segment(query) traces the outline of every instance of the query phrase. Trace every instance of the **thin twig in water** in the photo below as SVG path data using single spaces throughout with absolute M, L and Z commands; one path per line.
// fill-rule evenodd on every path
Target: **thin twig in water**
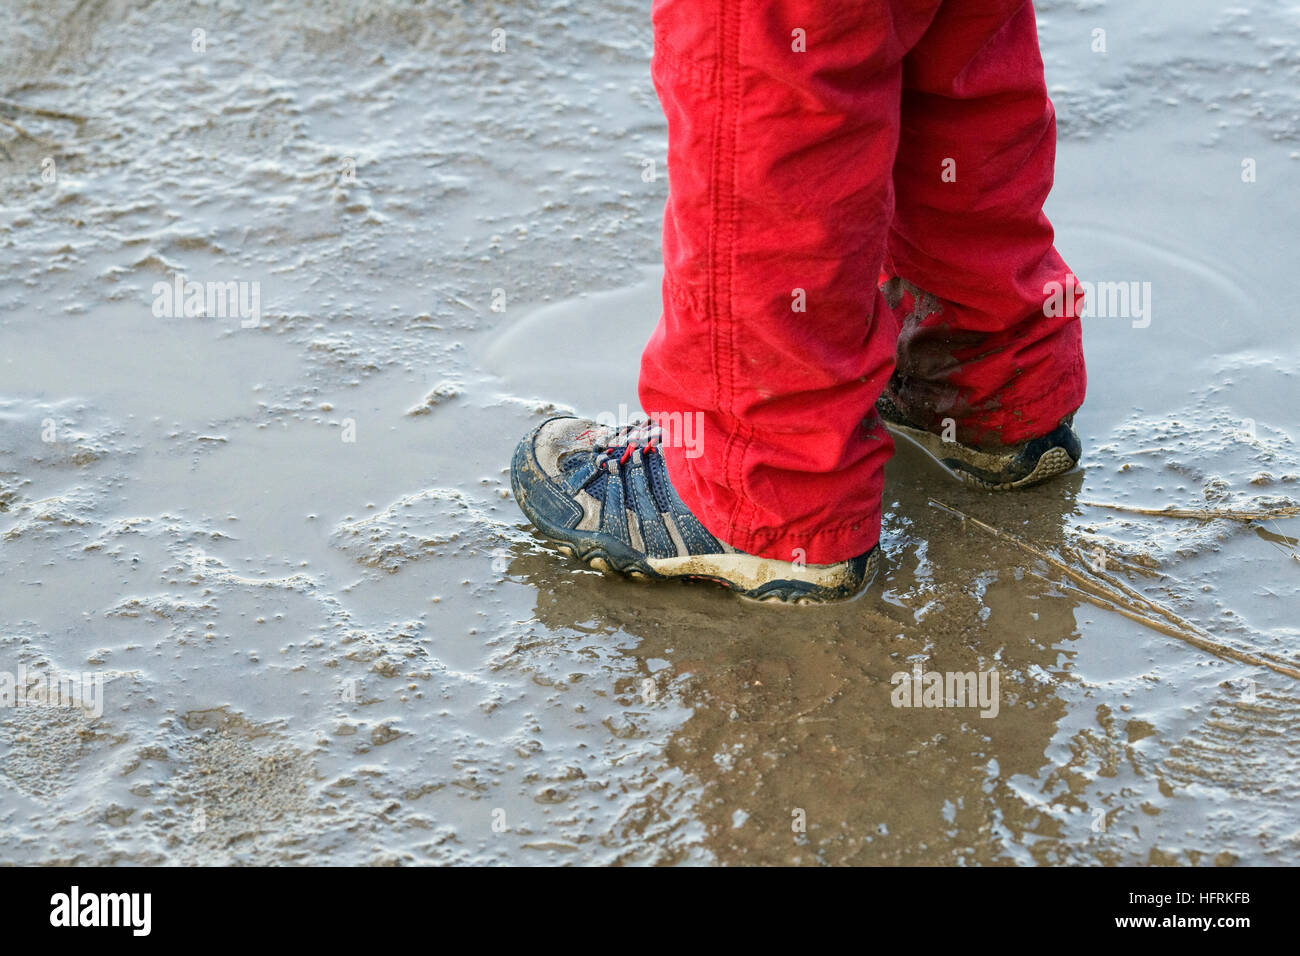
M 1157 578 L 1163 580 L 1169 580 L 1172 576 L 1167 572 L 1160 569 L 1126 561 L 1107 553 L 1106 562 L 1107 567 L 1115 566 L 1131 573 L 1150 578 Z M 1088 548 L 1089 544 L 1079 544 L 1073 547 L 1067 546 L 1063 548 L 1081 563 L 1087 563 L 1083 554 Z M 1095 550 L 1103 550 L 1100 545 L 1092 542 L 1091 547 Z
M 1222 658 L 1266 668 L 1293 678 L 1300 680 L 1300 670 L 1271 656 L 1267 657 L 1234 648 L 1195 634 L 1187 633 L 1152 618 L 1144 616 L 1125 607 L 1115 605 L 1096 594 L 1059 582 L 1052 582 L 1046 577 L 1031 571 L 1031 574 L 1103 609 L 1113 611 L 1167 635 L 1177 638 Z
M 1270 545 L 1276 549 L 1286 557 L 1295 561 L 1300 562 L 1300 553 L 1293 550 L 1289 550 L 1276 542 L 1270 541 Z
M 1139 604 L 1143 605 L 1159 614 L 1175 625 L 1198 634 L 1208 639 L 1212 636 L 1202 628 L 1184 619 L 1148 598 L 1143 594 L 1117 578 L 1092 566 L 1091 573 L 1111 587 L 1120 592 Z M 1075 559 L 1079 561 L 1079 556 L 1074 554 Z
M 1264 529 L 1263 535 L 1270 544 L 1291 559 L 1300 563 L 1300 551 L 1296 550 L 1296 539 L 1290 537 L 1283 534 L 1275 529 L 1271 531 Z M 1279 538 L 1283 541 L 1287 542 L 1287 546 L 1275 541 L 1273 537 Z
M 972 517 L 961 511 L 931 498 L 930 504 L 995 537 L 1008 542 L 1033 555 L 1064 574 L 1078 584 L 1077 588 L 1059 584 L 1100 607 L 1117 612 L 1162 633 L 1224 658 L 1266 668 L 1300 681 L 1300 669 L 1283 663 L 1272 661 L 1251 652 L 1239 650 L 1216 641 L 1203 629 L 1184 619 L 1104 572 L 1093 572 L 1096 577 L 1084 574 L 1048 552 L 1010 533 Z M 1161 621 L 1148 615 L 1152 610 L 1167 620 Z
M 1219 519 L 1247 521 L 1294 517 L 1300 514 L 1300 506 L 1284 506 L 1269 510 L 1186 509 L 1175 508 L 1155 509 L 1142 508 L 1114 503 L 1087 501 L 1079 501 L 1079 504 L 1130 513 L 1155 516 L 1192 519 L 1205 521 Z
M 13 129 L 21 135 L 49 148 L 58 148 L 58 144 L 45 138 L 32 133 L 19 124 L 3 117 L 0 117 L 0 123 Z
M 0 106 L 22 112 L 47 118 L 71 121 L 80 124 L 88 121 L 87 117 L 44 108 L 31 106 L 5 98 L 0 98 Z

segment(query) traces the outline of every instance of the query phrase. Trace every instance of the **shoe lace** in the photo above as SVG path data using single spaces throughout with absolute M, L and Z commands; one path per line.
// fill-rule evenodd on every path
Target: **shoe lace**
M 658 425 L 649 421 L 636 421 L 619 427 L 609 445 L 597 457 L 596 464 L 601 470 L 608 471 L 608 461 L 617 455 L 619 465 L 625 465 L 638 449 L 645 455 L 654 454 L 659 448 L 662 432 Z

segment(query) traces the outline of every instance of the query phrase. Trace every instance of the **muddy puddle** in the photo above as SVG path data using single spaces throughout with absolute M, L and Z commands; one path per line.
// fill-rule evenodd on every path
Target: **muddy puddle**
M 1215 865 L 1299 863 L 1300 683 L 1274 669 L 1219 656 L 1090 601 L 1022 543 L 1094 564 L 1221 644 L 1282 666 L 1300 667 L 1300 519 L 1192 521 L 1113 508 L 1278 510 L 1300 502 L 1296 321 L 1287 300 L 1300 195 L 1300 49 L 1294 11 L 1279 5 L 1040 3 L 1040 33 L 1062 128 L 1051 214 L 1062 253 L 1082 278 L 1136 288 L 1127 314 L 1085 318 L 1090 396 L 1076 423 L 1085 443 L 1085 469 L 1023 495 L 994 496 L 959 486 L 903 442 L 886 475 L 885 572 L 861 602 L 807 611 L 750 607 L 706 586 L 655 588 L 605 578 L 555 556 L 532 537 L 509 495 L 508 456 L 522 432 L 556 409 L 615 414 L 634 401 L 639 350 L 656 319 L 665 132 L 647 72 L 651 33 L 641 4 L 551 2 L 262 4 L 80 3 L 20 3 L 0 47 L 0 118 L 0 178 L 0 671 L 36 684 L 52 673 L 102 679 L 99 702 L 0 709 L 0 861 L 25 863 L 1154 863 Z M 972 707 L 895 707 L 895 673 L 998 673 L 996 715 Z M 230 307 L 192 316 L 157 301 L 177 275 L 199 283 L 237 283 Z

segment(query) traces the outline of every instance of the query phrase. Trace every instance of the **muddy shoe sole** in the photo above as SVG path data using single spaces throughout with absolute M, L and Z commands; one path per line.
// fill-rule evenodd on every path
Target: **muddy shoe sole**
M 888 399 L 882 398 L 876 408 L 890 431 L 911 441 L 959 479 L 987 490 L 1004 491 L 1028 487 L 1073 470 L 1081 457 L 1082 447 L 1080 439 L 1072 427 L 1072 415 L 1047 435 L 999 451 L 987 451 L 944 440 L 939 436 L 908 421 Z
M 651 532 L 630 510 L 600 520 L 600 504 L 584 491 L 570 492 L 557 482 L 557 475 L 539 461 L 535 439 L 542 425 L 517 446 L 510 470 L 515 500 L 541 536 L 554 543 L 558 549 L 600 572 L 641 580 L 684 580 L 713 582 L 748 600 L 803 605 L 848 601 L 865 591 L 879 569 L 880 548 L 854 559 L 830 565 L 806 565 L 749 555 L 716 542 L 711 536 L 697 547 L 717 553 L 691 553 L 691 548 L 678 548 L 676 555 L 652 556 L 623 539 L 621 520 L 636 520 L 638 531 L 631 540 L 644 542 Z M 680 533 L 684 516 L 662 511 L 648 518 Z
M 862 584 L 856 587 L 837 579 L 824 584 L 789 578 L 788 572 L 764 566 L 787 563 L 744 555 L 744 562 L 703 561 L 676 559 L 641 559 L 634 556 L 621 555 L 601 542 L 591 542 L 588 550 L 583 550 L 584 545 L 564 538 L 558 533 L 547 533 L 538 525 L 536 529 L 562 553 L 575 558 L 597 571 L 643 581 L 650 579 L 705 582 L 721 586 L 747 601 L 805 606 L 839 603 L 854 599 L 867 589 L 878 571 L 879 548 L 866 557 L 862 572 Z

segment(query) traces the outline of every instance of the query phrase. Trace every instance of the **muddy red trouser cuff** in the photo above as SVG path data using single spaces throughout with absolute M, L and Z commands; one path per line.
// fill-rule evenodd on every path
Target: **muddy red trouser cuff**
M 656 414 L 680 414 L 699 426 L 693 450 L 671 441 L 663 450 L 674 487 L 707 530 L 735 548 L 766 557 L 825 564 L 865 553 L 879 541 L 884 467 L 893 445 L 873 407 L 882 393 L 913 422 L 935 431 L 949 425 L 957 441 L 981 447 L 1009 446 L 1047 434 L 1083 402 L 1085 379 L 1078 311 L 1048 317 L 1042 308 L 1051 288 L 1072 282 L 1041 208 L 1052 185 L 1056 120 L 1045 86 L 1032 4 L 999 0 L 885 0 L 871 4 L 822 0 L 655 0 L 652 73 L 668 122 L 669 196 L 665 212 L 663 314 L 641 360 L 641 406 Z

